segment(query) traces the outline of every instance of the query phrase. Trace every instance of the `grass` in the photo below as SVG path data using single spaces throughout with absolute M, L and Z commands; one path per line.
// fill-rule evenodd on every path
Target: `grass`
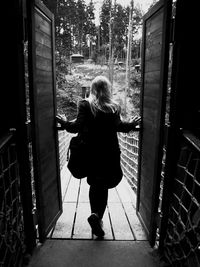
M 57 82 L 57 91 L 58 113 L 68 113 L 75 112 L 75 103 L 80 99 L 81 95 L 81 87 L 84 86 L 89 87 L 92 81 L 96 76 L 101 75 L 109 77 L 109 69 L 107 65 L 82 64 L 72 66 L 71 75 L 65 75 L 64 80 Z M 114 66 L 113 85 L 113 98 L 119 103 L 122 108 L 122 114 L 125 115 L 124 105 L 125 99 L 126 77 L 126 72 L 124 68 Z M 139 99 L 140 89 L 134 82 L 138 77 L 138 73 L 136 74 L 133 69 L 131 72 L 131 84 L 129 92 L 127 96 L 127 100 L 126 104 L 127 108 L 126 112 L 128 117 L 134 116 L 139 113 Z

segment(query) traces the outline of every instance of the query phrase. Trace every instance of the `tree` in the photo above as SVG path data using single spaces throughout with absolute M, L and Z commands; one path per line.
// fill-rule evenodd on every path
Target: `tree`
M 121 6 L 123 5 L 117 4 L 116 3 L 115 12 L 113 26 L 113 45 L 115 48 L 115 58 L 122 58 L 123 50 L 123 49 L 126 45 L 126 41 L 127 27 L 128 26 L 127 21 L 128 23 L 126 9 Z
M 58 0 L 60 1 L 52 0 L 42 0 L 45 4 L 50 10 L 54 15 L 55 21 L 55 37 L 56 47 L 57 53 L 60 58 L 60 62 L 63 56 L 64 57 L 68 57 L 71 53 L 73 42 L 72 44 L 73 36 L 73 30 L 75 23 L 75 11 L 76 9 L 74 0 Z M 56 63 L 59 64 L 59 62 Z
M 86 12 L 87 16 L 86 27 L 85 31 L 86 33 L 92 35 L 90 36 L 95 36 L 96 32 L 96 27 L 94 22 L 95 18 L 94 11 L 94 4 L 92 0 L 91 0 L 89 4 L 88 5 L 87 7 L 86 5 Z
M 110 18 L 111 4 L 111 0 L 104 0 L 101 8 L 100 15 L 100 20 L 101 38 L 101 45 L 104 45 L 109 43 L 109 28 Z
M 88 55 L 91 59 L 92 52 L 92 48 L 94 43 L 96 39 L 97 30 L 96 27 L 94 20 L 95 20 L 94 9 L 94 4 L 92 0 L 91 0 L 87 7 L 86 8 L 87 19 L 85 29 L 86 39 L 89 51 L 88 50 Z
M 85 30 L 87 22 L 86 7 L 85 1 L 83 0 L 77 0 L 76 7 L 76 27 L 74 27 L 74 29 L 75 43 L 74 43 L 76 50 L 76 52 L 78 52 L 82 54 L 83 41 L 85 41 Z
M 55 31 L 56 45 L 56 49 L 59 53 L 61 57 L 64 56 L 69 57 L 72 53 L 77 52 L 83 53 L 83 48 L 84 46 L 87 50 L 88 35 L 91 40 L 95 39 L 96 32 L 94 20 L 95 19 L 94 14 L 94 5 L 92 1 L 88 5 L 86 5 L 84 0 L 77 0 L 79 1 L 71 0 L 43 0 L 44 4 L 49 8 L 51 12 L 53 12 L 55 19 Z

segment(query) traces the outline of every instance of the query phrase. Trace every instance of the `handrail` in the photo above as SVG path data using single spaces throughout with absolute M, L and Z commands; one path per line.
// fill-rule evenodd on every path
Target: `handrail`
M 14 129 L 10 129 L 7 133 L 0 137 L 0 180 L 1 186 L 0 209 L 0 221 L 2 225 L 0 228 L 0 249 L 1 253 L 0 262 L 0 266 L 8 266 L 8 264 L 14 266 L 19 266 L 19 262 L 21 262 L 24 251 L 25 245 L 24 218 L 24 214 L 22 206 L 22 196 L 20 180 L 19 164 L 17 155 L 15 138 Z
M 136 186 L 137 176 L 138 161 L 139 151 L 139 135 L 138 131 L 136 135 L 131 132 L 129 133 L 118 133 L 119 144 L 121 149 L 121 164 L 123 171 L 124 175 L 131 184 L 132 187 L 136 190 L 137 190 L 137 184 Z
M 13 131 L 10 131 L 4 135 L 0 140 L 0 150 L 10 141 L 13 136 Z
M 184 130 L 183 133 L 183 135 L 188 142 L 200 152 L 200 139 L 195 136 L 192 132 Z

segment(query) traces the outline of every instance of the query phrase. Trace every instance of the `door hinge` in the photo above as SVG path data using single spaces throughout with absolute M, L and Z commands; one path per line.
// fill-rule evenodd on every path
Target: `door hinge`
M 35 229 L 37 229 L 38 223 L 38 213 L 36 208 L 33 208 L 32 213 L 33 217 L 33 221 Z
M 31 133 L 31 125 L 30 121 L 28 121 L 24 124 L 26 124 L 26 131 L 28 143 L 30 143 L 32 138 Z
M 27 9 L 26 2 L 27 1 L 23 0 L 22 4 L 23 12 L 23 40 L 25 43 L 28 39 L 28 31 L 27 16 Z
M 170 32 L 170 36 L 169 40 L 170 38 L 170 43 L 172 43 L 173 45 L 175 38 L 174 39 L 175 27 L 175 18 L 173 18 L 171 19 Z
M 155 221 L 157 228 L 160 228 L 161 222 L 161 212 L 157 212 L 155 215 Z

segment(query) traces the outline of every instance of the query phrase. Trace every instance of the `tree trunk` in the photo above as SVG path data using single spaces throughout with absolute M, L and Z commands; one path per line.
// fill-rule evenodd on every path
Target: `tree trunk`
M 126 65 L 126 85 L 125 89 L 124 104 L 124 111 L 126 117 L 127 109 L 127 96 L 129 95 L 130 87 L 130 70 L 131 58 L 131 54 L 132 36 L 132 22 L 133 4 L 133 0 L 131 2 L 131 6 L 129 15 L 129 19 L 128 36 L 127 50 Z

